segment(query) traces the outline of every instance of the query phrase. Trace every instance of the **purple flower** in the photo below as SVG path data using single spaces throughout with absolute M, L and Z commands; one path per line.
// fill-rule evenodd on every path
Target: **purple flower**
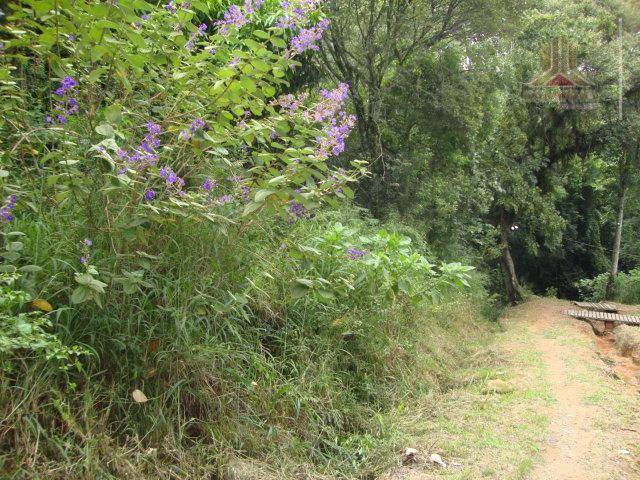
M 17 196 L 12 194 L 8 197 L 8 201 L 6 205 L 0 208 L 0 218 L 4 221 L 8 222 L 13 221 L 14 217 L 12 213 L 14 209 L 17 202 Z
M 219 205 L 223 205 L 227 203 L 232 202 L 234 199 L 232 195 L 226 194 L 219 197 L 218 196 L 217 202 Z
M 222 20 L 215 22 L 215 25 L 220 27 L 220 33 L 225 36 L 229 34 L 230 28 L 234 27 L 236 28 L 240 28 L 249 22 L 249 16 L 255 13 L 255 12 L 264 2 L 264 0 L 245 0 L 242 7 L 235 5 L 230 6 L 228 10 L 224 14 Z
M 150 19 L 150 15 L 145 13 L 141 15 L 141 19 L 144 21 L 148 21 Z
M 344 151 L 346 138 L 355 124 L 355 116 L 341 113 L 339 120 L 335 119 L 331 119 L 331 124 L 324 129 L 323 135 L 316 138 L 317 147 L 314 153 L 318 158 L 326 158 L 332 155 L 338 155 Z
M 195 133 L 196 131 L 205 127 L 205 121 L 200 118 L 195 118 L 192 123 L 190 127 L 190 132 Z
M 350 260 L 358 260 L 368 253 L 367 251 L 354 248 L 351 248 L 347 249 L 347 255 Z
M 289 203 L 289 212 L 299 219 L 300 219 L 304 218 L 308 216 L 308 211 L 304 206 L 303 204 L 295 201 L 296 200 L 291 200 Z
M 215 56 L 216 52 L 215 48 L 212 47 L 208 49 L 208 53 Z
M 54 92 L 54 94 L 61 98 L 55 101 L 54 110 L 58 113 L 54 116 L 56 121 L 61 124 L 67 124 L 69 116 L 77 112 L 79 108 L 77 100 L 73 97 L 69 97 L 69 91 L 76 87 L 78 85 L 76 80 L 70 76 L 65 76 L 61 81 L 59 86 Z M 54 123 L 52 116 L 47 116 L 45 120 L 48 123 Z
M 164 7 L 169 13 L 174 14 L 177 12 L 177 8 L 175 5 L 175 4 L 174 0 L 170 0 Z
M 170 167 L 166 166 L 162 168 L 161 168 L 159 172 L 160 176 L 163 178 L 167 178 L 172 171 Z
M 218 186 L 218 182 L 216 181 L 212 181 L 212 180 L 208 178 L 203 182 L 202 187 L 203 189 L 207 191 L 211 191 L 212 188 Z
M 319 50 L 317 43 L 322 37 L 324 33 L 328 28 L 329 24 L 329 19 L 323 19 L 314 26 L 310 28 L 304 28 L 299 31 L 298 34 L 291 39 L 289 53 L 292 56 L 300 54 L 309 49 L 314 50 Z
M 176 173 L 172 171 L 172 173 L 171 171 L 166 179 L 166 183 L 168 184 L 172 184 L 177 182 L 178 181 L 178 177 Z
M 89 247 L 93 245 L 92 240 L 85 238 L 82 243 L 86 246 Z
M 145 192 L 144 197 L 144 199 L 147 201 L 151 201 L 155 198 L 156 194 L 156 193 L 153 189 L 149 189 Z
M 297 1 L 295 6 L 288 0 L 281 1 L 281 7 L 284 13 L 283 15 L 277 19 L 276 24 L 279 28 L 285 28 L 294 29 L 309 22 L 309 17 L 316 9 L 321 0 L 303 0 Z
M 155 136 L 160 134 L 161 132 L 161 126 L 152 122 L 148 122 L 147 125 L 148 133 Z
M 71 34 L 69 34 L 68 36 L 67 34 L 67 39 L 71 42 L 75 42 L 77 38 L 75 35 Z
M 79 259 L 80 263 L 84 265 L 86 265 L 88 262 L 88 258 L 84 256 L 81 256 Z

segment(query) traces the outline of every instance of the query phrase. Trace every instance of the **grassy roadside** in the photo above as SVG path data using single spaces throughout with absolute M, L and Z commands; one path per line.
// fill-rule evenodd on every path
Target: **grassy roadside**
M 398 421 L 402 423 L 406 436 L 404 445 L 416 448 L 421 454 L 418 464 L 411 467 L 398 467 L 384 478 L 391 480 L 406 478 L 431 478 L 474 479 L 483 478 L 522 479 L 531 470 L 539 453 L 549 419 L 544 413 L 546 407 L 554 402 L 546 378 L 546 366 L 532 344 L 529 331 L 523 328 L 511 327 L 491 336 L 480 338 L 475 344 L 476 352 L 458 372 L 459 383 L 443 395 L 427 395 L 419 399 L 411 407 L 412 413 L 398 412 Z M 431 453 L 439 453 L 449 466 L 445 471 L 427 461 Z M 500 345 L 530 345 L 508 356 Z M 503 318 L 501 324 L 508 320 Z
M 638 478 L 640 466 L 637 434 L 640 418 L 636 392 L 618 377 L 607 362 L 620 365 L 621 357 L 605 359 L 588 325 L 565 318 L 559 312 L 566 306 L 559 300 L 533 299 L 523 305 L 506 311 L 500 322 L 501 332 L 477 342 L 478 351 L 460 372 L 460 384 L 443 395 L 423 395 L 407 411 L 398 411 L 395 421 L 405 433 L 396 451 L 396 460 L 404 447 L 415 447 L 419 452 L 418 462 L 409 466 L 396 465 L 382 480 L 419 480 L 443 478 L 460 480 L 493 479 L 504 480 L 562 478 L 607 479 Z M 448 465 L 444 470 L 428 461 L 431 453 L 438 453 Z

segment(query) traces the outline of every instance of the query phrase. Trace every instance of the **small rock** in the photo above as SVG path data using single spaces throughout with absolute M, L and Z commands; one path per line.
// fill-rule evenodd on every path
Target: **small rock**
M 435 453 L 430 455 L 430 460 L 431 462 L 436 464 L 443 468 L 445 468 L 448 466 L 447 465 L 442 459 L 440 455 Z
M 630 451 L 629 451 L 625 449 L 620 449 L 619 452 L 621 455 L 630 455 Z
M 488 381 L 484 392 L 491 393 L 496 393 L 503 394 L 512 392 L 516 389 L 511 384 L 501 379 L 493 379 Z
M 411 463 L 415 463 L 417 460 L 418 451 L 414 448 L 405 448 L 404 453 L 402 456 L 402 464 L 404 465 L 408 465 Z
M 414 448 L 408 448 L 410 447 L 406 448 L 403 455 L 403 459 L 402 461 L 403 465 L 407 465 L 413 463 L 415 463 L 417 459 L 418 450 Z

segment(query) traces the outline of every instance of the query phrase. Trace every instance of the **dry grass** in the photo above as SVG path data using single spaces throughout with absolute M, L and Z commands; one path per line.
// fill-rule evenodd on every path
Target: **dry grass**
M 615 343 L 616 345 L 623 355 L 631 356 L 635 354 L 640 356 L 640 328 L 627 325 L 620 325 L 614 329 Z

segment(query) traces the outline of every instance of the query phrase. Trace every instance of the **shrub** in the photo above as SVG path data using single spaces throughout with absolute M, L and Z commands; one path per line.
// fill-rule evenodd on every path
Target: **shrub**
M 15 475 L 61 478 L 149 478 L 210 476 L 230 451 L 284 462 L 283 456 L 344 472 L 354 471 L 376 443 L 376 414 L 417 381 L 411 369 L 419 344 L 415 332 L 429 303 L 452 296 L 469 282 L 469 266 L 435 261 L 417 242 L 346 207 L 351 183 L 362 174 L 361 161 L 340 169 L 336 162 L 355 119 L 343 108 L 349 86 L 342 84 L 315 92 L 287 93 L 288 81 L 303 51 L 315 47 L 326 25 L 315 1 L 277 5 L 251 0 L 222 12 L 201 1 L 165 3 L 27 0 L 12 8 L 0 68 L 2 103 L 0 184 L 5 200 L 0 211 L 5 240 L 3 269 L 14 284 L 2 292 L 14 309 L 0 317 L 5 328 L 1 341 L 14 371 L 0 381 L 0 410 L 8 423 L 0 435 L 0 465 Z M 46 301 L 54 310 L 46 315 L 22 311 L 28 297 Z M 83 369 L 60 369 L 80 357 Z M 436 372 L 445 370 L 437 360 L 431 365 Z M 425 389 L 438 384 L 436 380 L 419 385 Z
M 628 272 L 619 272 L 616 279 L 616 293 L 615 300 L 628 304 L 636 304 L 640 303 L 640 269 L 633 269 Z M 600 301 L 604 300 L 606 287 L 609 277 L 609 273 L 603 273 L 591 279 L 583 279 L 576 283 L 582 299 L 592 301 Z
M 80 369 L 78 357 L 87 352 L 76 346 L 72 347 L 64 346 L 56 335 L 47 331 L 52 329 L 52 324 L 48 317 L 40 311 L 25 312 L 21 311 L 30 299 L 27 293 L 13 288 L 14 282 L 18 279 L 18 274 L 0 274 L 0 369 L 7 371 L 13 370 L 15 361 L 27 361 L 30 355 L 35 358 L 42 358 L 48 362 L 49 368 L 66 370 L 69 366 L 74 365 Z M 49 310 L 47 302 L 35 300 L 31 305 Z

